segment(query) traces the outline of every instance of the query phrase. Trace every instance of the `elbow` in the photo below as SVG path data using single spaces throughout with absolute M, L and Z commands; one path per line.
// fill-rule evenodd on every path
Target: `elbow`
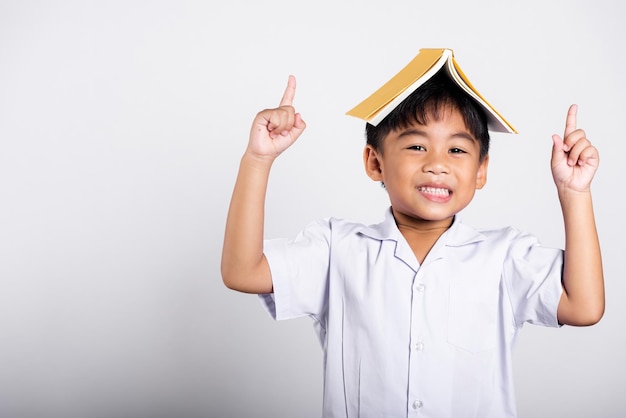
M 222 277 L 224 285 L 230 290 L 239 291 L 241 291 L 240 286 L 238 286 L 236 282 L 232 280 Z
M 253 293 L 246 290 L 245 286 L 242 285 L 240 281 L 238 281 L 233 278 L 222 275 L 222 280 L 225 286 L 230 290 L 231 290 L 244 293 Z
M 241 257 L 230 254 L 227 252 L 223 252 L 220 268 L 223 283 L 229 289 L 245 293 L 261 294 L 272 293 L 273 287 L 270 270 L 265 256 L 261 253 L 259 258 L 253 257 Z
M 220 271 L 223 283 L 228 289 L 237 291 L 241 291 L 241 278 L 243 274 L 241 267 L 242 263 L 238 260 L 234 260 L 232 257 L 228 257 L 227 253 L 223 253 L 220 266 Z
M 222 263 L 221 270 L 221 275 L 223 283 L 228 289 L 233 290 L 239 290 L 239 286 L 237 285 L 236 274 L 231 270 L 233 269 L 228 268 L 223 264 Z
M 233 272 L 233 268 L 231 268 L 229 263 L 222 257 L 222 259 L 220 267 L 220 271 L 223 283 L 227 288 L 232 290 L 236 290 L 236 282 L 235 278 L 236 274 Z
M 603 315 L 596 315 L 592 316 L 586 316 L 571 324 L 572 325 L 580 327 L 587 327 L 595 325 L 601 320 L 602 316 Z
M 583 319 L 583 326 L 591 326 L 597 324 L 601 320 L 604 315 L 605 309 L 605 301 L 604 297 L 600 297 L 595 303 L 589 305 L 585 310 L 585 314 L 582 319 Z
M 601 306 L 595 307 L 594 309 L 590 309 L 584 319 L 585 320 L 582 326 L 592 326 L 596 324 L 601 320 L 604 315 L 605 309 L 604 304 Z
M 231 290 L 236 290 L 235 287 L 230 279 L 229 280 L 226 276 L 222 275 L 222 280 L 225 287 Z
M 595 325 L 601 320 L 604 315 L 605 309 L 605 305 L 604 298 L 599 298 L 597 301 L 584 303 L 573 303 L 565 298 L 564 298 L 559 305 L 558 312 L 558 320 L 560 324 L 565 325 L 584 327 Z
M 222 264 L 221 269 L 221 274 L 223 283 L 228 289 L 244 293 L 261 294 L 271 293 L 273 288 L 270 274 L 265 274 L 253 269 L 243 269 L 239 266 L 226 263 L 226 265 Z
M 587 309 L 583 312 L 579 312 L 578 314 L 573 316 L 571 320 L 565 322 L 566 324 L 576 326 L 584 327 L 596 325 L 601 320 L 604 315 L 604 305 L 600 305 L 602 306 L 591 307 Z

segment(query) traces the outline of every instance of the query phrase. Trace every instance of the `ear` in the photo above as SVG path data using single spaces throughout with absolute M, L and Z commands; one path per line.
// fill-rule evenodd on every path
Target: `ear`
M 372 146 L 368 144 L 365 148 L 363 153 L 363 157 L 365 168 L 367 174 L 372 180 L 377 181 L 383 181 L 381 164 L 380 155 Z
M 480 164 L 478 170 L 476 180 L 476 189 L 482 189 L 485 185 L 487 181 L 487 171 L 489 160 L 489 155 L 487 155 Z

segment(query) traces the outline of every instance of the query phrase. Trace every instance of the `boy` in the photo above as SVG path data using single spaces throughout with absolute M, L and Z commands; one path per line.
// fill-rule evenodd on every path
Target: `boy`
M 564 218 L 566 238 L 565 251 L 541 247 L 535 238 L 511 228 L 478 231 L 461 223 L 456 216 L 486 183 L 489 140 L 486 117 L 482 109 L 445 77 L 433 77 L 408 97 L 375 127 L 368 124 L 364 161 L 367 176 L 383 184 L 392 203 L 382 224 L 368 226 L 331 218 L 310 225 L 293 240 L 263 240 L 264 200 L 271 163 L 302 134 L 306 124 L 292 106 L 296 81 L 291 75 L 279 107 L 261 111 L 254 120 L 247 149 L 243 156 L 228 215 L 222 259 L 222 273 L 225 284 L 235 290 L 259 294 L 276 320 L 308 315 L 314 320 L 324 351 L 324 417 L 515 417 L 511 349 L 524 322 L 556 327 L 560 324 L 591 325 L 600 320 L 604 311 L 603 273 L 589 186 L 598 165 L 598 153 L 581 130 L 576 128 L 576 105 L 568 110 L 563 138 L 554 134 L 551 166 Z

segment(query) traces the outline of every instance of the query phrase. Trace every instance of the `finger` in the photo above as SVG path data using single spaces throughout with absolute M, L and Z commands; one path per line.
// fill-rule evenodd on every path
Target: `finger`
M 568 164 L 571 166 L 575 165 L 580 159 L 582 154 L 588 149 L 592 147 L 590 141 L 586 138 L 582 136 L 576 143 L 572 144 L 571 148 L 568 154 Z
M 295 116 L 293 128 L 292 133 L 294 137 L 295 138 L 299 137 L 306 127 L 306 124 L 299 113 L 296 113 Z
M 564 134 L 564 138 L 567 138 L 568 135 L 575 130 L 576 130 L 577 120 L 577 112 L 578 108 L 576 104 L 572 104 L 569 108 L 566 119 L 565 129 Z
M 295 77 L 293 75 L 289 75 L 288 82 L 287 86 L 281 100 L 280 105 L 281 106 L 287 105 L 291 106 L 295 95 L 296 83 Z
M 299 130 L 301 131 L 305 129 L 306 128 L 306 124 L 302 117 L 300 113 L 296 113 L 298 114 L 295 114 L 295 118 L 294 127 Z
M 590 145 L 584 149 L 580 154 L 577 163 L 580 165 L 590 165 L 596 167 L 598 166 L 599 156 L 597 149 L 594 146 Z
M 558 135 L 555 134 L 551 136 L 553 141 L 552 154 L 552 160 L 554 164 L 558 164 L 560 161 L 564 160 L 567 156 L 564 149 L 564 142 L 562 138 Z
M 270 133 L 270 137 L 274 137 L 287 131 L 291 130 L 294 124 L 295 118 L 294 110 L 292 106 L 287 106 L 276 109 L 273 109 L 270 114 L 268 121 L 267 128 Z
M 568 153 L 570 162 L 575 160 L 576 155 L 578 151 L 574 151 L 575 146 L 580 150 L 584 142 L 588 142 L 585 132 L 581 129 L 577 129 L 571 132 L 570 132 L 568 136 L 564 138 L 563 151 Z
M 571 132 L 570 132 L 568 136 L 564 138 L 564 151 L 568 152 L 578 143 L 582 141 L 588 141 L 585 131 L 582 129 L 577 129 Z

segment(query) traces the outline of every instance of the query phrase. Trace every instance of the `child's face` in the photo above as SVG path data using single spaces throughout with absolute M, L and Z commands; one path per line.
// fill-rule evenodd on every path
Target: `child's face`
M 480 161 L 480 145 L 477 139 L 469 132 L 459 111 L 455 109 L 446 109 L 442 114 L 440 120 L 430 120 L 426 125 L 414 124 L 402 130 L 393 131 L 384 138 L 381 154 L 369 146 L 365 148 L 364 157 L 368 175 L 374 180 L 383 182 L 388 193 L 396 219 L 401 218 L 405 222 L 418 223 L 427 222 L 429 226 L 437 225 L 449 227 L 454 215 L 467 206 L 474 196 L 475 190 L 484 187 L 486 180 L 488 157 Z

